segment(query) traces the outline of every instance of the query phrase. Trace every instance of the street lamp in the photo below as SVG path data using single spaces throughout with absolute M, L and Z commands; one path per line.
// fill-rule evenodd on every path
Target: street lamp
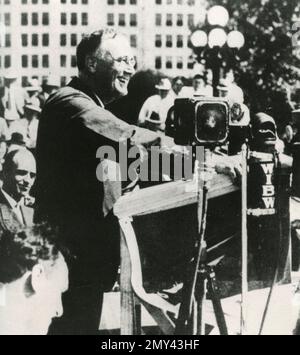
M 191 34 L 190 40 L 199 61 L 206 53 L 210 59 L 206 61 L 213 73 L 213 82 L 214 96 L 218 96 L 218 87 L 220 79 L 220 75 L 222 63 L 222 56 L 221 49 L 227 45 L 228 48 L 232 50 L 237 50 L 243 47 L 245 43 L 244 35 L 240 31 L 234 30 L 229 32 L 225 30 L 229 21 L 229 14 L 225 7 L 219 6 L 214 6 L 208 10 L 207 14 L 208 32 L 206 32 L 202 29 L 198 29 Z

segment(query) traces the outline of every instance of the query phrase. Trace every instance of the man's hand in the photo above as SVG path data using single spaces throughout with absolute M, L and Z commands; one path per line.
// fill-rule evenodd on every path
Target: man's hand
M 240 180 L 240 179 L 242 175 L 242 170 L 241 157 L 239 156 L 234 156 L 230 157 L 226 156 L 220 156 L 214 155 L 213 158 L 214 163 L 216 172 L 220 174 L 224 174 L 231 177 L 234 180 Z

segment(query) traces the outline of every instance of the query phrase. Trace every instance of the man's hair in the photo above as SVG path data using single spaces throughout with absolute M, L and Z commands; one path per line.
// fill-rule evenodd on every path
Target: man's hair
M 118 34 L 116 30 L 111 28 L 106 28 L 108 29 L 102 29 L 98 31 L 92 33 L 92 34 L 84 36 L 77 48 L 77 64 L 79 71 L 81 71 L 85 69 L 86 58 L 88 55 L 92 55 L 96 53 L 104 39 L 111 39 L 115 38 Z
M 10 283 L 19 279 L 36 265 L 42 262 L 50 262 L 51 267 L 59 257 L 59 248 L 56 241 L 56 237 L 57 233 L 47 225 L 43 224 L 32 227 L 21 229 L 14 231 L 4 231 L 0 236 L 0 283 Z
M 193 80 L 200 80 L 198 79 L 204 80 L 204 76 L 200 75 L 202 74 L 198 74 L 194 76 Z
M 32 158 L 34 158 L 33 154 L 28 150 L 25 148 L 21 148 L 12 151 L 6 155 L 3 165 L 3 172 L 11 172 L 15 165 L 15 157 L 20 153 L 27 154 L 32 156 Z
M 175 83 L 179 80 L 182 81 L 183 84 L 185 84 L 186 80 L 186 78 L 182 76 L 179 76 L 175 77 L 172 81 L 173 86 L 175 84 L 177 84 Z

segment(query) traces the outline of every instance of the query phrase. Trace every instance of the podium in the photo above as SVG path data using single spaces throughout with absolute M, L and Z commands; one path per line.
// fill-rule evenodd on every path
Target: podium
M 171 304 L 159 296 L 155 293 L 147 293 L 143 285 L 143 274 L 138 242 L 136 234 L 133 225 L 133 219 L 137 217 L 149 215 L 183 207 L 197 204 L 197 185 L 195 181 L 178 181 L 134 191 L 120 198 L 116 204 L 114 210 L 115 214 L 119 220 L 121 232 L 121 277 L 120 281 L 121 293 L 121 335 L 137 335 L 141 334 L 141 304 L 145 307 L 157 323 L 164 334 L 172 335 L 175 330 L 174 319 L 178 313 L 178 307 Z M 216 174 L 212 180 L 208 198 L 210 200 L 235 193 L 239 193 L 239 187 L 233 184 L 230 178 L 224 175 L 218 175 Z

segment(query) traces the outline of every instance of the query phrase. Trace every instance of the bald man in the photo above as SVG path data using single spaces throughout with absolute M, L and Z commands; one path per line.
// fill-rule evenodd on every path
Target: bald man
M 36 173 L 36 164 L 35 159 L 31 152 L 25 149 L 21 149 L 12 152 L 7 155 L 3 166 L 2 178 L 3 180 L 3 186 L 0 191 L 0 228 L 3 230 L 10 230 L 26 226 L 31 226 L 33 223 L 33 209 L 28 206 L 32 201 L 30 194 L 31 189 L 35 181 Z

